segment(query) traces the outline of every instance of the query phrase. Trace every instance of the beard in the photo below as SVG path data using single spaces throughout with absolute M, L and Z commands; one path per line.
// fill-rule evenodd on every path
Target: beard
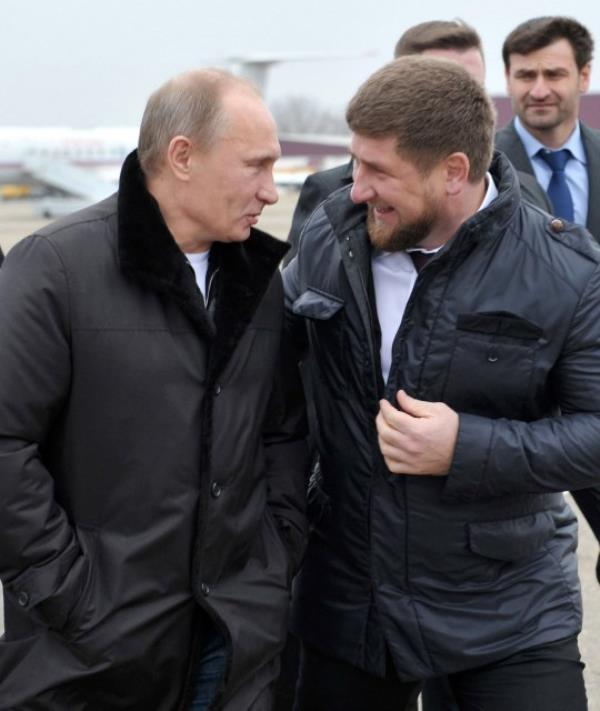
M 577 116 L 578 108 L 577 103 L 570 101 L 568 102 L 562 101 L 551 106 L 549 111 L 536 113 L 535 109 L 537 105 L 535 102 L 525 104 L 520 110 L 519 116 L 524 126 L 528 128 L 540 131 L 551 131 L 569 121 L 575 122 Z
M 399 252 L 416 246 L 428 236 L 437 220 L 437 212 L 430 203 L 425 208 L 420 217 L 410 222 L 393 226 L 383 224 L 375 218 L 373 207 L 369 205 L 367 219 L 367 231 L 372 245 L 376 250 L 391 252 Z

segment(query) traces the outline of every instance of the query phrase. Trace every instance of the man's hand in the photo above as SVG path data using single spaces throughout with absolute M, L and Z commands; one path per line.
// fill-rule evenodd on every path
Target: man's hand
M 447 475 L 453 458 L 459 427 L 459 415 L 442 402 L 435 403 L 414 399 L 401 390 L 397 394 L 397 400 L 401 410 L 396 409 L 385 400 L 380 400 L 380 411 L 376 419 L 379 446 L 387 466 L 391 473 L 417 475 Z

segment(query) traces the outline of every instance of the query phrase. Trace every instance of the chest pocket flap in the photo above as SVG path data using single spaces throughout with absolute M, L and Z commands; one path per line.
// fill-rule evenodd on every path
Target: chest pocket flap
M 546 511 L 540 511 L 523 517 L 507 520 L 468 524 L 470 549 L 474 552 L 486 557 L 503 561 L 517 561 L 533 555 L 548 541 L 556 534 L 556 525 L 551 514 Z
M 294 302 L 292 306 L 292 310 L 294 314 L 308 318 L 320 320 L 325 320 L 329 319 L 337 313 L 344 305 L 344 300 L 332 295 L 328 294 L 313 287 L 308 287 Z
M 540 327 L 519 316 L 505 312 L 480 312 L 478 313 L 467 313 L 459 314 L 457 320 L 457 328 L 464 331 L 516 338 L 527 340 L 536 340 L 544 335 Z

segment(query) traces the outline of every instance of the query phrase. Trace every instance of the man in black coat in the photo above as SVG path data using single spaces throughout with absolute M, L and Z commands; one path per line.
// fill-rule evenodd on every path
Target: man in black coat
M 515 171 L 502 153 L 493 157 L 494 111 L 482 87 L 459 66 L 429 58 L 405 57 L 374 73 L 357 92 L 347 111 L 355 169 L 353 186 L 334 193 L 313 213 L 304 230 L 297 255 L 283 273 L 290 329 L 305 365 L 316 407 L 315 437 L 321 468 L 309 494 L 310 544 L 294 590 L 293 628 L 304 642 L 297 711 L 352 711 L 402 709 L 419 679 L 447 675 L 461 711 L 526 711 L 534 706 L 545 711 L 585 710 L 586 700 L 577 637 L 582 624 L 576 553 L 577 523 L 561 492 L 597 485 L 600 450 L 600 251 L 582 228 L 553 217 L 522 201 Z
M 519 173 L 521 184 L 525 198 L 552 214 L 585 225 L 595 239 L 600 242 L 600 203 L 597 198 L 600 190 L 600 131 L 590 128 L 579 120 L 580 96 L 588 90 L 594 41 L 586 27 L 571 18 L 559 17 L 540 17 L 522 23 L 507 36 L 502 51 L 506 74 L 507 88 L 516 117 L 496 134 L 496 147 L 505 153 Z M 566 205 L 552 205 L 552 170 L 542 155 L 565 152 L 569 155 L 563 172 L 566 178 Z M 574 497 L 600 542 L 600 487 L 572 492 Z
M 225 72 L 204 69 L 175 77 L 151 96 L 142 121 L 138 150 L 125 159 L 117 195 L 41 230 L 12 248 L 0 272 L 0 501 L 0 574 L 4 590 L 5 634 L 0 641 L 0 708 L 24 711 L 183 711 L 268 709 L 287 627 L 289 585 L 303 551 L 305 470 L 304 423 L 298 378 L 282 343 L 283 297 L 278 265 L 286 245 L 253 228 L 264 206 L 277 200 L 271 169 L 280 152 L 273 119 L 253 87 Z

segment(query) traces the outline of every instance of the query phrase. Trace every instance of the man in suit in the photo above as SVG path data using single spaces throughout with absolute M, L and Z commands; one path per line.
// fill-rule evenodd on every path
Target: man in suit
M 591 197 L 600 190 L 600 132 L 578 121 L 580 96 L 589 89 L 593 41 L 588 30 L 575 20 L 563 17 L 541 17 L 522 23 L 508 35 L 502 48 L 508 91 L 516 117 L 496 135 L 496 147 L 506 154 L 527 185 L 527 198 L 553 213 L 560 213 L 560 206 L 552 203 L 552 169 L 546 161 L 548 152 L 569 151 L 564 171 L 572 208 L 560 217 L 585 225 L 596 239 L 600 241 L 600 204 Z
M 397 42 L 394 51 L 394 58 L 418 54 L 449 59 L 460 64 L 476 78 L 483 83 L 485 76 L 485 66 L 480 37 L 474 29 L 460 20 L 451 21 L 431 21 L 418 24 L 408 29 Z M 288 239 L 292 246 L 284 260 L 284 265 L 291 261 L 297 250 L 300 233 L 307 219 L 318 205 L 335 190 L 352 183 L 352 160 L 347 163 L 309 176 L 303 185 L 293 217 L 292 224 Z
M 523 197 L 536 205 L 567 220 L 585 225 L 596 240 L 600 241 L 600 204 L 594 197 L 600 189 L 600 132 L 585 125 L 578 119 L 581 94 L 588 90 L 590 78 L 593 40 L 588 30 L 575 20 L 563 17 L 540 17 L 522 23 L 509 34 L 502 46 L 508 92 L 516 117 L 496 135 L 496 147 L 505 153 L 519 173 Z M 574 497 L 600 542 L 600 488 L 596 487 L 573 492 Z M 556 177 L 550 163 L 562 154 L 565 165 Z M 600 557 L 596 568 L 600 583 Z

